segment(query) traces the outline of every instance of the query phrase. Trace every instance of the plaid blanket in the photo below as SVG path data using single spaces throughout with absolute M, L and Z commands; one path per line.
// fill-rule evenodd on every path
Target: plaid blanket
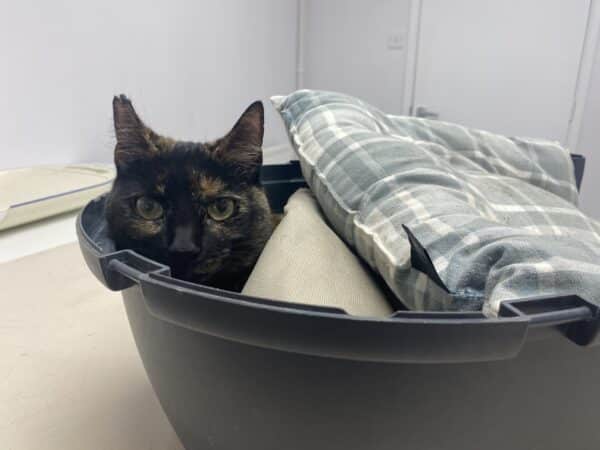
M 497 312 L 501 301 L 544 295 L 552 296 L 575 294 L 600 305 L 600 225 L 577 209 L 577 191 L 569 152 L 555 142 L 521 138 L 510 138 L 441 121 L 387 115 L 358 99 L 337 93 L 302 90 L 285 97 L 272 97 L 273 103 L 280 113 L 299 157 L 304 175 L 332 226 L 351 247 L 378 272 L 401 301 L 412 310 L 482 310 L 491 316 Z M 428 256 L 415 263 L 424 250 Z

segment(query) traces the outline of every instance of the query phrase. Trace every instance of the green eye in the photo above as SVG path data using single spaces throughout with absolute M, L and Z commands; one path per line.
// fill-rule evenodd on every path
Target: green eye
M 163 216 L 163 208 L 160 203 L 148 197 L 142 197 L 137 198 L 135 205 L 137 212 L 141 217 L 147 220 L 157 220 Z
M 210 217 L 214 220 L 218 221 L 222 221 L 227 219 L 232 216 L 235 209 L 235 205 L 233 200 L 229 198 L 222 198 L 217 200 L 209 205 L 207 211 Z

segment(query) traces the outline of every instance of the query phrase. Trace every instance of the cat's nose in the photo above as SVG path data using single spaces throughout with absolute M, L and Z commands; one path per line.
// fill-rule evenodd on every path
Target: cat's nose
M 186 253 L 196 253 L 200 251 L 199 247 L 195 243 L 193 239 L 193 230 L 191 226 L 180 226 L 176 227 L 173 239 L 169 247 L 169 252 Z

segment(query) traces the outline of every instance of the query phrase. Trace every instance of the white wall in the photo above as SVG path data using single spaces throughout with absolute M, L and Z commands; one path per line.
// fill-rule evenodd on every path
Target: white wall
M 114 94 L 124 92 L 131 96 L 142 117 L 159 131 L 181 138 L 192 139 L 212 138 L 226 131 L 246 105 L 258 97 L 264 100 L 271 94 L 291 92 L 295 86 L 296 0 L 179 0 L 155 2 L 136 0 L 105 0 L 98 2 L 24 0 L 20 2 L 0 2 L 0 168 L 35 164 L 111 160 L 113 145 L 111 99 Z M 402 104 L 406 50 L 388 50 L 387 36 L 408 29 L 409 0 L 306 0 L 307 12 L 305 46 L 305 87 L 344 91 L 359 96 L 390 112 L 401 112 Z M 582 191 L 582 209 L 600 219 L 600 204 L 595 197 L 600 187 L 600 49 L 599 45 L 577 151 L 587 156 L 587 171 Z M 288 142 L 280 120 L 267 103 L 266 146 Z
M 387 39 L 392 34 L 406 34 L 408 27 L 410 0 L 306 0 L 306 18 L 304 80 L 304 87 L 345 92 L 361 98 L 390 113 L 402 113 L 406 48 L 390 50 L 387 46 Z
M 304 86 L 310 88 L 342 91 L 358 96 L 389 112 L 402 113 L 403 93 L 407 46 L 401 51 L 387 49 L 387 39 L 390 34 L 408 31 L 410 0 L 306 0 L 306 16 L 304 50 Z M 580 137 L 576 151 L 587 157 L 586 171 L 580 203 L 582 210 L 600 220 L 600 202 L 596 199 L 600 188 L 600 46 L 599 42 L 589 93 L 583 117 Z
M 583 115 L 580 133 L 577 147 L 577 151 L 586 156 L 586 168 L 581 191 L 580 204 L 582 210 L 597 219 L 600 219 L 600 201 L 598 197 L 600 190 L 600 42 L 596 49 L 595 60 L 585 107 Z
M 63 1 L 24 0 L 20 2 L 1 2 L 0 11 L 0 168 L 35 164 L 111 160 L 113 147 L 111 101 L 114 94 L 125 93 L 131 97 L 142 118 L 159 131 L 177 138 L 198 140 L 217 137 L 228 130 L 246 106 L 258 97 L 264 100 L 273 93 L 288 93 L 295 88 L 296 0 L 143 1 L 139 0 Z M 287 142 L 280 120 L 268 106 L 265 145 Z

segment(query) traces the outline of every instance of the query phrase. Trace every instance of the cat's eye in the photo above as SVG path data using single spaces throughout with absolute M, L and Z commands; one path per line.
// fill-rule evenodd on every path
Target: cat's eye
M 160 203 L 153 199 L 148 197 L 142 196 L 137 199 L 135 204 L 137 212 L 141 217 L 147 220 L 157 220 L 163 216 L 163 208 Z
M 227 219 L 233 215 L 235 208 L 235 204 L 233 200 L 229 198 L 220 198 L 209 205 L 207 211 L 209 216 L 214 220 L 218 221 L 222 221 Z

